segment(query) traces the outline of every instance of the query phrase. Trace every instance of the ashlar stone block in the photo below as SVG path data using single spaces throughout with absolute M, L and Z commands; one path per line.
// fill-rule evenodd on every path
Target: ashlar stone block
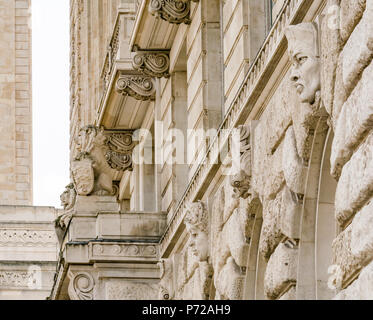
M 343 168 L 342 173 L 337 186 L 335 201 L 336 218 L 341 225 L 345 223 L 373 196 L 373 134 L 371 134 L 352 157 L 350 161 Z
M 343 80 L 347 90 L 350 92 L 356 84 L 364 68 L 371 62 L 373 55 L 373 2 L 368 1 L 366 9 L 361 20 L 351 35 L 342 52 L 343 60 Z
M 297 265 L 298 249 L 292 247 L 285 243 L 281 243 L 276 249 L 269 260 L 265 274 L 264 284 L 265 288 L 265 293 L 268 299 L 275 299 L 279 297 L 282 293 L 288 289 L 296 283 Z
M 342 169 L 345 164 L 351 157 L 354 151 L 359 144 L 373 128 L 373 81 L 371 77 L 373 73 L 373 63 L 371 63 L 364 71 L 361 79 L 346 102 L 343 106 L 342 110 L 337 122 L 335 130 L 335 137 L 333 141 L 331 157 L 331 174 L 336 177 L 339 177 Z

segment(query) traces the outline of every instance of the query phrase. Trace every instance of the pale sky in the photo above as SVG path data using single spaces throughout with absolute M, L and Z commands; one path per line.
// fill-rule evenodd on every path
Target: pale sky
M 69 183 L 69 48 L 69 0 L 32 0 L 32 24 L 33 102 L 33 197 L 35 206 L 51 206 L 60 207 L 60 201 L 59 197 Z

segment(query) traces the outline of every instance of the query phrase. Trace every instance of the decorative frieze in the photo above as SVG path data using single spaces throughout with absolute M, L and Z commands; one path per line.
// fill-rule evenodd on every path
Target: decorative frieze
M 180 23 L 190 24 L 191 20 L 190 19 L 190 11 L 191 5 L 190 0 L 151 0 L 148 10 L 153 15 L 160 18 L 173 24 L 182 24 Z M 194 2 L 198 2 L 198 0 L 191 0 Z
M 134 57 L 132 62 L 134 69 L 140 71 L 146 75 L 153 77 L 160 78 L 164 77 L 168 78 L 169 76 L 170 59 L 169 58 L 169 51 L 138 51 Z
M 158 295 L 158 286 L 154 284 L 142 282 L 122 281 L 111 281 L 106 284 L 106 299 L 109 300 L 156 300 Z
M 27 271 L 0 271 L 0 288 L 12 288 L 16 287 L 27 288 L 31 287 L 35 279 L 35 277 L 34 273 Z
M 89 243 L 89 250 L 90 260 L 107 260 L 114 259 L 119 260 L 131 258 L 142 259 L 157 258 L 158 254 L 157 246 L 148 244 L 121 243 Z
M 154 81 L 151 77 L 139 75 L 130 74 L 126 75 L 127 74 L 121 74 L 118 79 L 116 83 L 116 91 L 123 95 L 128 95 L 138 100 L 144 101 L 149 100 L 155 100 L 155 85 Z
M 48 246 L 55 246 L 56 244 L 55 231 L 40 230 L 18 229 L 5 228 L 0 230 L 0 247 L 14 247 L 12 246 L 21 247 Z

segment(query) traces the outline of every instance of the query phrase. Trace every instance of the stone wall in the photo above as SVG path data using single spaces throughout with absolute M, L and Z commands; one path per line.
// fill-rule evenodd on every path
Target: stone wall
M 31 41 L 30 0 L 4 1 L 0 1 L 1 19 L 0 53 L 2 57 L 0 69 L 1 119 L 1 148 L 0 193 L 0 203 L 4 205 L 16 204 L 21 205 L 30 205 L 32 201 L 32 134 L 31 65 Z
M 48 297 L 52 288 L 58 253 L 58 243 L 54 226 L 54 221 L 57 217 L 57 209 L 46 207 L 10 206 L 0 206 L 0 300 L 42 300 Z
M 155 92 L 151 98 L 135 93 L 137 101 L 134 105 L 128 97 L 131 93 L 119 97 L 114 91 L 107 94 L 107 100 L 117 101 L 101 111 L 101 118 L 111 117 L 130 107 L 140 113 L 142 106 L 148 108 L 140 126 L 149 130 L 161 144 L 153 146 L 151 151 L 160 154 L 162 161 L 152 166 L 138 165 L 121 175 L 120 188 L 129 183 L 129 214 L 113 197 L 112 202 L 123 210 L 115 215 L 124 216 L 145 208 L 147 200 L 158 217 L 166 218 L 167 225 L 159 236 L 158 253 L 152 257 L 152 298 L 157 287 L 160 299 L 269 299 L 273 300 L 371 298 L 370 285 L 372 255 L 370 231 L 371 199 L 373 195 L 371 176 L 372 134 L 371 81 L 373 49 L 372 44 L 372 1 L 324 0 L 305 0 L 273 1 L 273 7 L 261 1 L 232 0 L 220 1 L 203 0 L 183 1 L 180 12 L 168 11 L 169 2 L 139 1 L 135 21 L 120 47 L 128 60 L 141 51 L 145 56 L 161 52 L 167 56 L 167 71 L 157 72 L 147 65 L 132 71 L 122 66 L 122 72 L 139 72 L 154 79 L 148 82 Z M 77 191 L 88 209 L 105 198 L 96 187 L 103 187 L 100 170 L 95 167 L 84 175 L 76 170 L 77 179 L 69 192 Z M 84 59 L 81 88 L 89 87 L 87 79 L 98 74 L 86 71 L 100 60 L 95 56 L 93 60 Z M 174 128 L 181 134 L 185 147 L 181 154 L 187 162 L 178 163 L 177 150 L 168 147 L 176 138 Z M 81 111 L 97 109 L 97 101 L 92 105 L 93 93 L 86 89 Z M 77 223 L 77 212 L 82 215 L 85 209 L 72 202 L 69 218 Z M 75 248 L 73 262 L 88 263 L 89 255 Z M 93 194 L 80 191 L 87 179 L 91 184 Z M 100 153 L 93 147 L 89 152 L 101 165 Z M 116 238 L 125 236 L 113 224 L 107 235 L 116 230 Z M 57 285 L 62 291 L 69 281 L 57 280 Z M 82 124 L 72 117 L 72 127 L 77 128 Z M 90 38 L 82 40 L 82 46 L 90 46 Z M 90 18 L 86 5 L 80 12 Z M 88 298 L 103 296 L 98 287 L 97 292 Z M 66 271 L 60 263 L 61 280 Z M 99 219 L 90 217 L 95 224 L 104 222 Z M 71 20 L 79 22 L 78 15 L 74 13 Z M 75 274 L 73 269 L 70 283 L 74 284 Z M 158 267 L 160 272 L 159 280 L 154 275 Z M 123 289 L 123 298 L 128 298 L 127 289 Z M 115 27 L 111 39 L 117 39 Z M 134 269 L 124 269 L 133 276 Z M 140 102 L 147 99 L 153 101 L 147 104 Z M 119 83 L 109 78 L 111 85 Z M 88 8 L 95 8 L 92 0 Z M 113 281 L 109 288 L 118 286 Z M 271 14 L 273 25 L 268 23 Z M 110 25 L 109 18 L 103 25 Z

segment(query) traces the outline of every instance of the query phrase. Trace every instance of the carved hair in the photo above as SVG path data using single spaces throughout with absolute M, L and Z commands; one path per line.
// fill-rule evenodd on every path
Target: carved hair
M 288 41 L 288 50 L 291 57 L 299 50 L 304 51 L 311 53 L 316 57 L 320 56 L 319 48 L 318 31 L 317 25 L 312 22 L 310 23 L 303 23 L 296 25 L 291 25 L 286 28 L 285 33 L 286 37 Z
M 204 204 L 201 200 L 197 202 L 191 203 L 189 206 L 185 217 L 184 220 L 187 226 L 191 226 L 196 228 L 203 232 L 207 232 L 208 226 L 208 213 Z

